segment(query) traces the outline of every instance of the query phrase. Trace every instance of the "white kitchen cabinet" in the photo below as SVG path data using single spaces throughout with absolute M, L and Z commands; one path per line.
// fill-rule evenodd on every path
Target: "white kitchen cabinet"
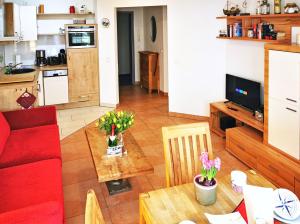
M 299 89 L 300 81 L 300 53 L 294 53 L 279 51 L 274 51 L 270 50 L 269 53 L 269 84 L 269 97 L 271 97 L 291 103 L 297 104 L 299 103 L 299 99 L 300 87 Z
M 300 54 L 288 52 L 269 50 L 269 94 L 268 99 L 269 103 L 268 108 L 268 143 L 273 146 L 285 152 L 295 158 L 300 160 L 300 121 L 299 116 L 300 106 L 299 102 L 300 90 Z
M 24 41 L 32 41 L 37 40 L 37 22 L 36 7 L 34 6 L 20 6 L 19 10 L 20 18 L 20 32 L 21 40 Z
M 14 3 L 5 3 L 4 6 L 4 36 L 3 40 L 4 40 L 8 37 L 16 37 L 15 41 L 26 41 L 37 40 L 37 22 L 36 7 L 34 6 L 20 6 Z

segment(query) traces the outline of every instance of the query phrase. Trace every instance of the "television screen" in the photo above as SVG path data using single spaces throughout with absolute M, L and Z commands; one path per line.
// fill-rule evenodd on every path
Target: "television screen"
M 257 82 L 249 80 L 239 77 L 227 74 L 226 75 L 226 99 L 232 102 L 245 107 L 253 111 L 259 109 L 260 105 L 261 105 L 260 98 L 261 87 L 259 82 Z

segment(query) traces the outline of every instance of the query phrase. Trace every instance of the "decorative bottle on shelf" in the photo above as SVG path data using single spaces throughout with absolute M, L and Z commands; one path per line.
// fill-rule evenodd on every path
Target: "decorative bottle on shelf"
M 261 11 L 261 14 L 264 15 L 270 14 L 270 3 L 269 5 L 268 0 L 263 0 L 260 7 Z
M 281 0 L 274 0 L 274 14 L 281 14 Z
M 257 0 L 256 14 L 258 15 L 261 14 L 261 0 Z
M 118 145 L 118 139 L 115 133 L 116 126 L 114 125 L 112 125 L 111 132 L 111 133 L 108 139 L 108 146 L 110 147 L 114 147 Z

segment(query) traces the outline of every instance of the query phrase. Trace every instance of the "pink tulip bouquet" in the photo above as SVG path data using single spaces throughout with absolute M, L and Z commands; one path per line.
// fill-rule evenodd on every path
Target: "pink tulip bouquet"
M 203 152 L 200 157 L 200 159 L 202 163 L 201 176 L 202 178 L 198 180 L 199 184 L 200 184 L 203 186 L 212 186 L 216 184 L 216 182 L 215 178 L 217 174 L 218 171 L 220 171 L 221 165 L 221 159 L 218 157 L 213 160 L 209 160 L 207 152 Z

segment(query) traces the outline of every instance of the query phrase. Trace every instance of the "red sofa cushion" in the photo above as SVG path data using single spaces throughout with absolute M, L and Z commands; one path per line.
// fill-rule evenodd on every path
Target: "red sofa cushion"
M 47 125 L 43 126 L 31 128 L 16 130 L 11 131 L 11 133 L 7 141 L 2 154 L 0 157 L 0 168 L 2 168 L 24 164 L 38 161 L 43 160 L 57 158 L 61 158 L 59 134 L 58 125 Z
M 59 202 L 57 203 L 61 223 L 63 222 L 63 198 L 62 185 L 61 162 L 59 159 L 51 159 L 23 165 L 2 169 L 0 169 L 0 179 L 2 180 L 0 186 L 0 213 L 3 213 L 31 206 L 42 204 L 48 202 Z M 43 222 L 42 218 L 41 222 Z
M 0 214 L 0 223 L 11 224 L 37 224 L 41 223 L 46 224 L 57 224 L 62 223 L 62 212 L 63 214 L 62 206 L 57 202 L 51 201 L 53 202 L 48 202 L 41 204 L 27 207 L 3 213 Z
M 24 110 L 20 110 L 5 112 L 3 114 L 10 126 L 12 130 L 28 128 L 40 126 L 47 125 L 57 124 L 56 112 L 56 108 L 53 106 L 46 106 L 44 107 L 40 107 Z
M 8 123 L 2 113 L 0 111 L 0 155 L 1 155 L 3 151 L 8 138 L 10 134 L 10 127 Z

